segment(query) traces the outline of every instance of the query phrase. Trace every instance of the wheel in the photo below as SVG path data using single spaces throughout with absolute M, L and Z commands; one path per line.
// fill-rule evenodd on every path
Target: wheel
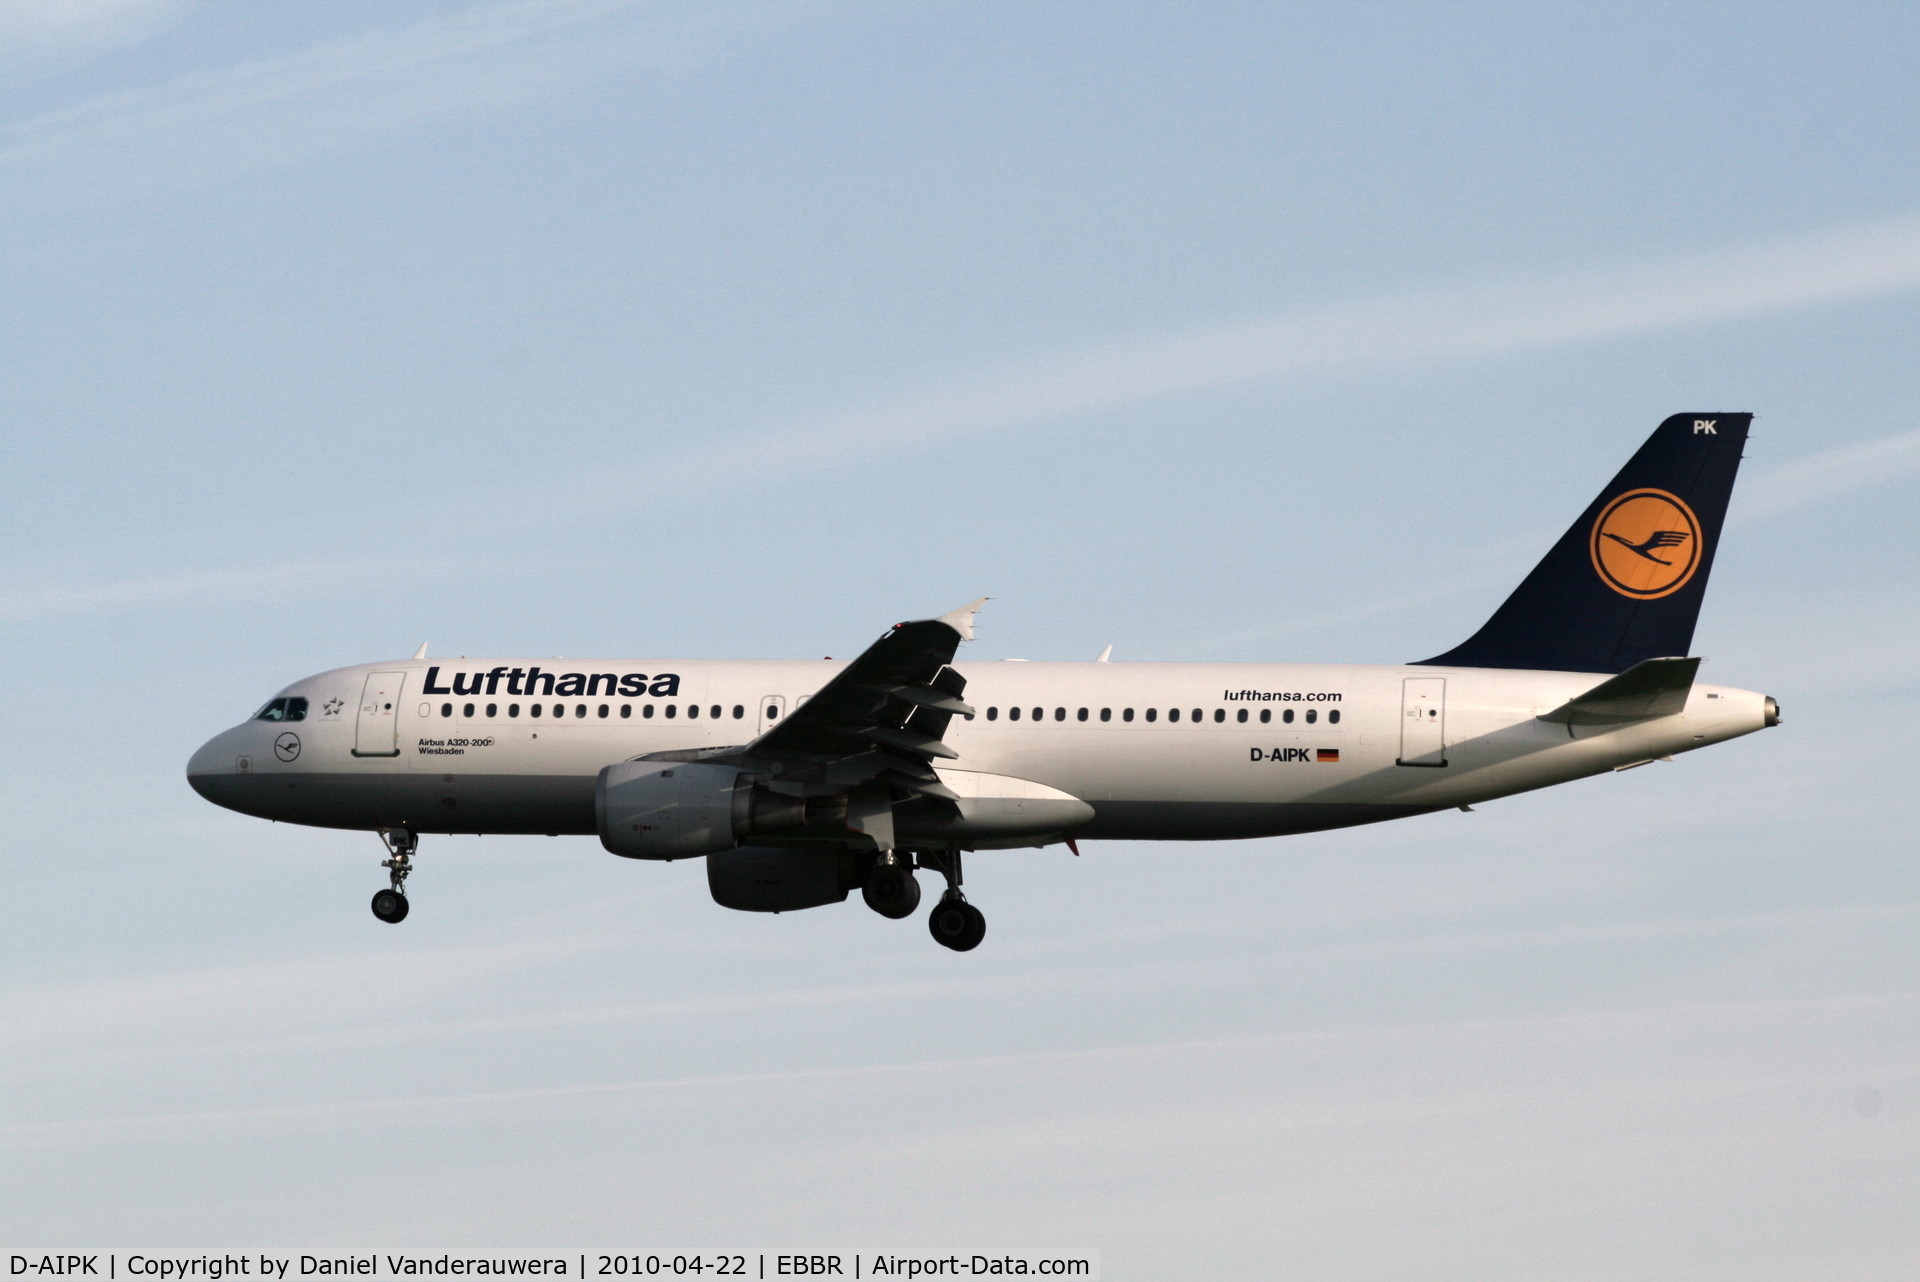
M 879 914 L 892 919 L 902 919 L 912 915 L 916 910 L 921 899 L 920 887 L 911 870 L 903 867 L 877 867 L 862 888 L 863 898 L 869 907 Z
M 978 909 L 964 900 L 943 898 L 935 907 L 929 918 L 929 930 L 936 942 L 955 951 L 968 951 L 978 946 L 983 940 L 986 927 L 984 916 Z
M 404 895 L 392 889 L 384 889 L 377 892 L 372 898 L 371 907 L 373 914 L 380 920 L 389 924 L 397 924 L 406 918 L 410 909 L 409 902 Z

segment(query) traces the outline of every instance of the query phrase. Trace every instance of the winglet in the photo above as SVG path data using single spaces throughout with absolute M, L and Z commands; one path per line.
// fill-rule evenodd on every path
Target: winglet
M 973 623 L 975 614 L 990 598 L 983 597 L 939 617 L 938 621 L 948 624 L 958 633 L 963 641 L 970 641 L 974 640 Z
M 421 660 L 427 658 L 428 643 L 423 641 L 411 657 L 415 660 Z

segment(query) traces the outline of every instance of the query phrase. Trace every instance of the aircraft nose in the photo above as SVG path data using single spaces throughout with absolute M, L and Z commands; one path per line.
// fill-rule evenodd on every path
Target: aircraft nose
M 200 795 L 210 801 L 217 800 L 212 792 L 214 778 L 221 773 L 232 773 L 233 763 L 228 746 L 233 732 L 229 730 L 215 736 L 199 747 L 190 757 L 186 771 L 188 784 Z

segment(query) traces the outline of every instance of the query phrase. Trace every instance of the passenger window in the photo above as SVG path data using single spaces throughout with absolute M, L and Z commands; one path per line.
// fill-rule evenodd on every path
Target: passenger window
M 1110 722 L 1112 717 L 1112 712 L 1111 708 L 1102 708 L 1100 712 L 1100 720 L 1103 722 Z
M 1134 719 L 1134 709 L 1130 708 L 1123 709 L 1122 718 L 1123 722 L 1132 722 Z
M 1037 707 L 1032 710 L 1032 719 L 1036 721 L 1040 721 L 1044 719 L 1044 709 Z
M 1262 724 L 1266 724 L 1271 722 L 1272 714 L 1271 709 L 1261 708 L 1259 719 Z
M 689 705 L 687 716 L 691 719 L 697 719 L 700 715 L 701 710 L 699 705 Z
M 473 718 L 475 711 L 475 705 L 468 703 L 463 706 L 462 717 L 468 719 Z
M 732 712 L 733 719 L 740 720 L 744 718 L 744 705 L 734 705 Z
M 520 707 L 518 704 L 510 704 L 508 707 L 508 717 L 513 718 L 519 717 Z
M 714 705 L 709 708 L 710 718 L 717 719 L 722 716 L 722 707 L 719 705 Z
M 1089 710 L 1083 707 L 1078 709 L 1077 714 L 1077 720 L 1084 722 L 1089 719 Z
M 1285 710 L 1282 715 L 1282 721 L 1289 724 L 1293 722 L 1294 718 L 1294 710 L 1290 708 Z
M 1145 711 L 1145 720 L 1150 723 L 1157 719 L 1157 709 L 1150 708 Z
M 1181 717 L 1181 711 L 1177 708 L 1168 709 L 1168 719 L 1170 723 L 1178 723 Z M 1152 714 L 1150 711 L 1148 720 L 1152 720 Z
M 490 703 L 485 707 L 485 716 L 489 719 L 494 719 L 497 714 L 497 705 Z
M 778 719 L 781 714 L 780 709 L 777 705 L 769 705 L 766 710 L 766 720 L 771 721 Z
M 1193 709 L 1191 715 L 1193 722 L 1198 723 L 1203 720 L 1203 710 L 1199 709 Z
M 1063 707 L 1057 707 L 1055 711 L 1055 721 L 1064 721 L 1066 718 L 1066 709 Z
M 665 716 L 669 719 L 674 719 L 677 715 L 677 705 L 670 704 L 665 706 Z
M 452 706 L 449 702 L 442 705 L 441 714 L 443 718 L 450 718 L 452 715 Z
M 1242 708 L 1237 711 L 1236 718 L 1237 722 L 1243 724 L 1247 722 L 1249 718 L 1248 709 Z
M 630 719 L 632 711 L 632 705 L 628 704 L 621 705 L 619 714 L 622 719 Z
M 604 719 L 610 715 L 609 705 L 604 704 L 599 705 L 597 714 L 599 718 Z
M 997 706 L 990 706 L 986 714 L 987 721 L 997 721 L 999 712 Z
M 543 705 L 536 703 L 529 706 L 529 715 L 533 717 L 538 717 L 542 715 L 543 709 Z
M 1215 723 L 1224 722 L 1225 718 L 1225 709 L 1216 709 L 1214 715 Z
M 585 718 L 588 714 L 589 710 L 587 705 L 583 704 L 576 705 L 575 714 L 577 718 Z
M 1328 714 L 1328 720 L 1329 724 L 1338 724 L 1342 715 L 1338 709 L 1331 709 Z
M 649 703 L 642 706 L 642 717 L 646 719 L 652 718 L 655 714 L 655 705 Z
M 1317 720 L 1317 710 L 1310 709 L 1305 712 L 1305 720 L 1307 724 L 1314 724 Z

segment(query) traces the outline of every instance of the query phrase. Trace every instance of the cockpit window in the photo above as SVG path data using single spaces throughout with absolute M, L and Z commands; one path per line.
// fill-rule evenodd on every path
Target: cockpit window
M 266 721 L 304 721 L 308 708 L 308 699 L 300 697 L 274 699 L 259 711 L 254 719 Z

